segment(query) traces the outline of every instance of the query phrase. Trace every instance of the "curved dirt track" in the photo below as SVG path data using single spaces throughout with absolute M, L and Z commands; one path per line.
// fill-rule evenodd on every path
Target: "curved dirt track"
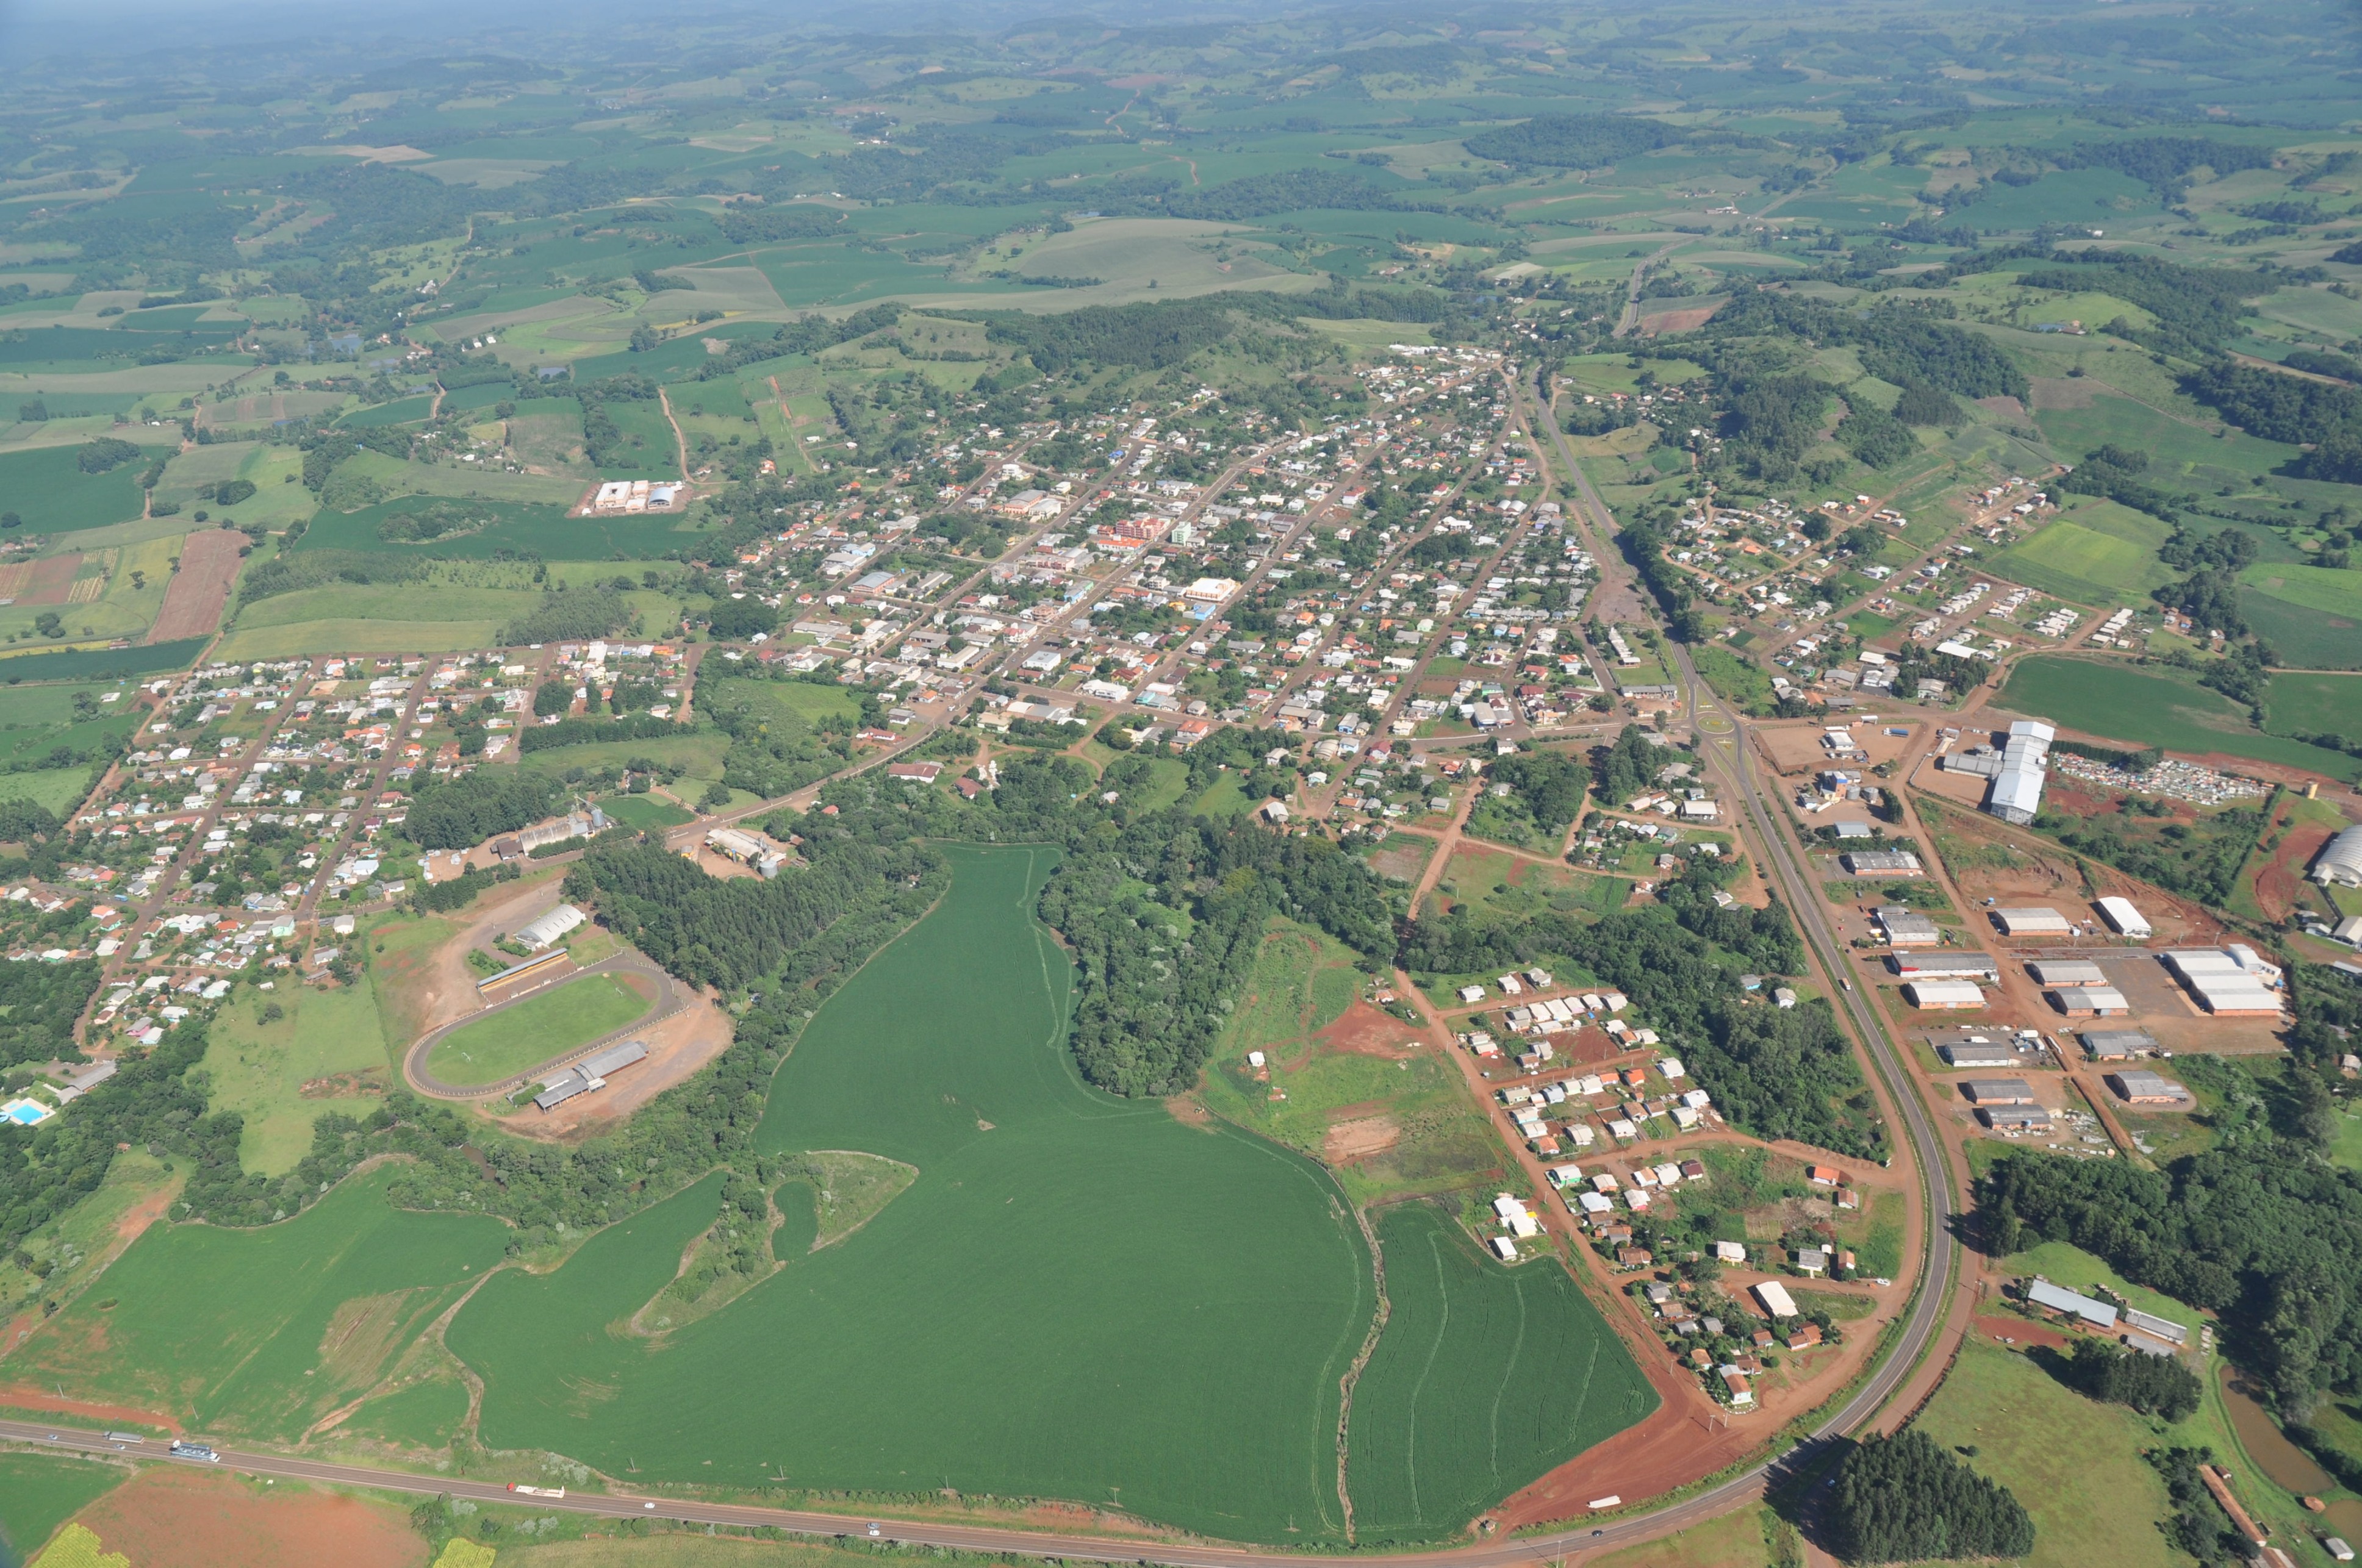
M 444 1083 L 427 1071 L 426 1059 L 433 1047 L 453 1031 L 499 1014 L 548 992 L 551 987 L 537 988 L 514 998 L 455 1018 L 428 1031 L 414 1042 L 403 1057 L 403 1074 L 411 1087 L 425 1096 L 444 1100 L 478 1100 L 494 1098 L 543 1077 L 628 1036 L 654 1026 L 686 1004 L 668 974 L 635 950 L 629 949 L 575 972 L 558 984 L 571 984 L 585 977 L 602 974 L 637 975 L 652 982 L 656 997 L 650 1010 L 629 1024 L 546 1059 L 532 1068 L 484 1086 L 456 1086 Z

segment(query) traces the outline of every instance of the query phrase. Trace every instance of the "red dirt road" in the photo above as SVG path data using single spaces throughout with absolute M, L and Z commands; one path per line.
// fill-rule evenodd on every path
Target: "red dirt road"
M 150 644 L 210 635 L 218 628 L 239 563 L 239 550 L 248 543 L 242 534 L 224 528 L 191 532 L 182 542 L 180 569 L 168 585 L 162 608 L 146 640 Z
M 419 1568 L 428 1561 L 427 1542 L 410 1529 L 404 1512 L 393 1506 L 313 1490 L 296 1483 L 265 1485 L 236 1475 L 150 1468 L 87 1507 L 77 1520 L 98 1535 L 106 1551 L 122 1553 L 141 1568 L 307 1568 L 328 1562 L 342 1568 Z

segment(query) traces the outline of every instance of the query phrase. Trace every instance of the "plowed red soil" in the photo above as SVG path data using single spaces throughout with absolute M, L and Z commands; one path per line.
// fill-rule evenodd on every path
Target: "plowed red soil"
M 2305 824 L 2289 831 L 2267 865 L 2261 868 L 2256 879 L 2255 896 L 2265 915 L 2275 921 L 2283 920 L 2298 905 L 2305 871 L 2331 835 L 2332 830 L 2323 824 Z
M 1389 1060 L 1403 1059 L 1416 1053 L 1416 1029 L 1370 1004 L 1357 999 L 1333 1022 L 1314 1036 L 1327 1051 L 1371 1055 Z
M 80 553 L 68 553 L 0 569 L 0 598 L 8 598 L 20 606 L 66 603 L 71 589 L 83 558 Z
M 1980 1317 L 1973 1321 L 1974 1333 L 1996 1341 L 2011 1341 L 2019 1345 L 2039 1345 L 2057 1350 L 2066 1350 L 2070 1343 L 2068 1337 L 2055 1330 L 2015 1317 Z
M 160 614 L 147 639 L 151 644 L 212 635 L 218 627 L 231 585 L 239 569 L 239 550 L 248 541 L 237 531 L 223 528 L 192 532 L 182 542 L 180 570 L 171 579 Z
M 429 1557 L 426 1540 L 413 1531 L 399 1507 L 283 1483 L 268 1485 L 232 1475 L 151 1468 L 92 1505 L 78 1519 L 111 1551 L 122 1553 L 140 1568 L 309 1568 L 332 1562 L 341 1568 L 422 1568 Z

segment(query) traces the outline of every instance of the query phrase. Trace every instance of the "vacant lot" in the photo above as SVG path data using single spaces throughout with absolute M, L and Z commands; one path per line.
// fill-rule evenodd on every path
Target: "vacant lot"
M 243 989 L 212 1025 L 204 1066 L 214 1080 L 213 1107 L 237 1111 L 244 1119 L 239 1153 L 243 1168 L 275 1176 L 292 1169 L 312 1143 L 314 1122 L 327 1110 L 362 1117 L 377 1108 L 392 1082 L 388 1055 L 367 978 L 356 985 L 326 990 L 288 986 L 268 995 Z

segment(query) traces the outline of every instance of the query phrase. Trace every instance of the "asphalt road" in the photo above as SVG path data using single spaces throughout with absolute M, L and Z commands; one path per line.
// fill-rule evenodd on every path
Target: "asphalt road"
M 305 1460 L 217 1446 L 218 1463 L 171 1458 L 162 1439 L 130 1446 L 110 1441 L 103 1431 L 0 1419 L 0 1440 L 68 1452 L 132 1455 L 199 1469 L 222 1469 L 254 1475 L 513 1504 L 552 1512 L 746 1527 L 767 1526 L 802 1536 L 869 1538 L 874 1524 L 877 1539 L 915 1545 L 1086 1562 L 1167 1565 L 1171 1568 L 1299 1568 L 1302 1564 L 1367 1562 L 1373 1553 L 1333 1556 L 1124 1537 L 1074 1536 L 954 1524 L 935 1524 L 619 1494 L 570 1493 L 563 1498 L 513 1496 L 502 1485 Z M 1752 1475 L 1735 1480 L 1672 1508 L 1591 1528 L 1503 1539 L 1454 1549 L 1386 1556 L 1386 1562 L 1418 1568 L 1501 1568 L 1634 1544 L 1712 1517 L 1759 1490 L 1759 1479 Z

